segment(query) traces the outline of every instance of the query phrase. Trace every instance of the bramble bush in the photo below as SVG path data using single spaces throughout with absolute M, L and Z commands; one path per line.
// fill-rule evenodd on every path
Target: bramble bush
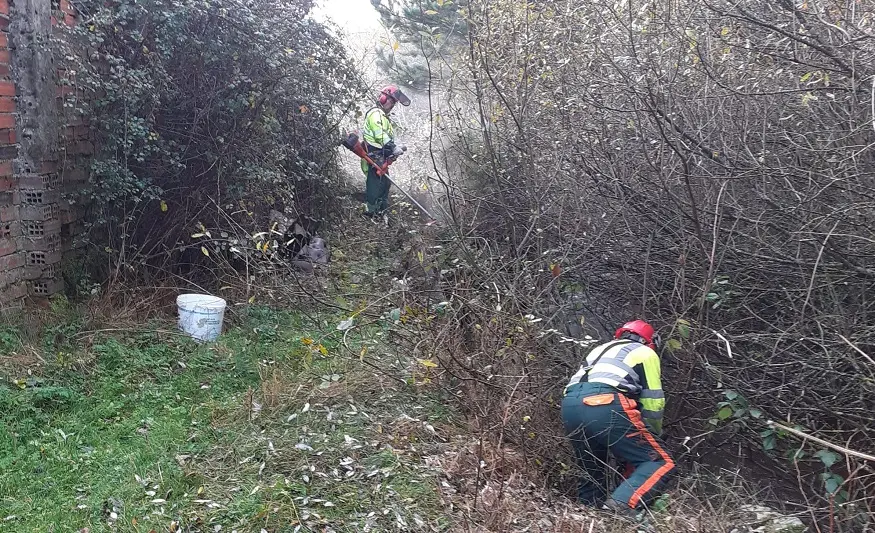
M 109 256 L 102 273 L 155 277 L 191 272 L 208 278 L 212 261 L 230 247 L 230 235 L 247 235 L 264 226 L 270 209 L 322 217 L 327 202 L 336 194 L 334 165 L 335 127 L 346 108 L 361 92 L 357 72 L 328 28 L 308 17 L 312 2 L 301 0 L 274 2 L 246 2 L 234 0 L 87 0 L 76 3 L 81 22 L 60 42 L 63 54 L 78 65 L 68 75 L 84 97 L 72 104 L 89 117 L 98 149 L 92 162 L 90 183 L 74 200 L 87 205 L 88 238 L 94 249 Z M 190 238 L 200 228 L 214 228 L 215 241 Z

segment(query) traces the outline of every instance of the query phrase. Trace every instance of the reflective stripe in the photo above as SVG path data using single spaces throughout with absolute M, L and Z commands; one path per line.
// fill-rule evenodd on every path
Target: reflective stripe
M 609 385 L 616 388 L 620 388 L 621 382 L 613 377 L 601 377 L 597 378 L 590 378 L 587 382 L 594 383 L 599 383 Z
M 639 379 L 637 372 L 625 365 L 620 366 L 615 364 L 602 366 L 600 363 L 590 371 L 589 378 L 598 377 L 613 376 L 621 379 L 621 381 L 626 382 L 630 387 L 640 391 L 640 386 L 637 385 Z
M 642 421 L 634 403 L 630 400 L 621 395 L 619 400 L 623 408 L 629 419 L 638 430 L 643 438 L 664 462 L 662 465 L 635 490 L 627 503 L 630 508 L 635 509 L 641 501 L 644 496 L 664 477 L 674 469 L 675 465 L 671 458 L 658 443 Z
M 639 398 L 646 399 L 664 399 L 665 397 L 664 391 L 660 390 L 644 389 L 641 394 Z
M 641 413 L 644 418 L 653 419 L 662 419 L 664 414 L 660 411 L 656 411 L 641 409 Z
M 623 374 L 627 375 L 634 376 L 637 381 L 638 375 L 634 370 L 619 359 L 609 358 L 602 358 L 593 368 L 593 370 L 599 369 L 600 371 L 604 371 L 607 369 L 599 368 L 603 365 L 608 365 L 622 370 Z
M 589 353 L 586 359 L 587 364 L 592 366 L 595 361 L 609 350 L 618 346 L 628 343 L 630 341 L 624 340 L 615 340 L 595 348 Z

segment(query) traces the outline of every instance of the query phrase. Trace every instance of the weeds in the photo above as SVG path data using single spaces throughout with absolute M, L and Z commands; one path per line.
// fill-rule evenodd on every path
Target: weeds
M 109 527 L 122 531 L 176 530 L 201 531 L 221 526 L 246 531 L 316 530 L 327 526 L 335 531 L 387 530 L 446 530 L 432 472 L 423 466 L 416 451 L 438 440 L 429 419 L 446 421 L 450 414 L 438 395 L 425 394 L 364 370 L 359 360 L 340 358 L 340 337 L 333 314 L 315 316 L 252 306 L 217 344 L 200 346 L 173 334 L 140 331 L 117 335 L 83 334 L 81 321 L 73 314 L 54 313 L 67 319 L 45 325 L 40 345 L 44 355 L 67 354 L 63 357 L 48 357 L 38 376 L 19 377 L 11 367 L 5 370 L 7 381 L 0 389 L 0 502 L 7 526 L 19 531 L 97 531 Z M 354 347 L 383 333 L 378 326 L 365 326 L 352 333 L 346 342 Z M 11 347 L 21 346 L 19 330 L 5 327 L 0 339 Z M 65 364 L 71 360 L 83 362 L 78 367 Z

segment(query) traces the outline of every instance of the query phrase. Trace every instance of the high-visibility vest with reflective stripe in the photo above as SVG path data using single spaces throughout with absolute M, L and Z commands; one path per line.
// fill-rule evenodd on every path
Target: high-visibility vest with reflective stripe
M 665 397 L 661 383 L 661 368 L 659 358 L 655 351 L 643 344 L 625 339 L 621 339 L 597 346 L 587 355 L 586 362 L 570 380 L 568 386 L 583 382 L 607 384 L 638 400 L 641 406 L 641 415 L 655 432 L 661 433 Z
M 387 114 L 380 107 L 374 107 L 367 112 L 365 116 L 363 136 L 366 143 L 377 148 L 381 148 L 387 143 L 393 140 L 394 136 L 394 131 L 393 126 Z

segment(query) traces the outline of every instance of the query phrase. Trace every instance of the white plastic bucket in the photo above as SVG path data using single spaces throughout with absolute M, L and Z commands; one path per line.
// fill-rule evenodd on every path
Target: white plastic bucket
M 223 318 L 226 305 L 226 301 L 218 297 L 202 294 L 184 294 L 177 297 L 177 304 L 179 312 L 179 328 L 197 341 L 205 342 L 214 341 L 222 331 Z

